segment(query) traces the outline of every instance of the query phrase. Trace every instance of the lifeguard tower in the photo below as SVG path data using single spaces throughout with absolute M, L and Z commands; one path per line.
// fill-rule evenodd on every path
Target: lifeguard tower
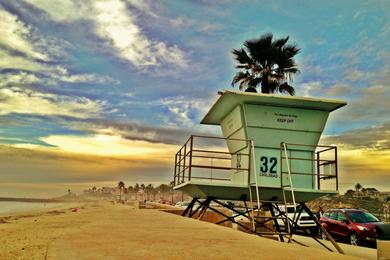
M 284 235 L 276 220 L 278 218 L 285 218 L 288 229 L 285 233 L 291 235 L 294 230 L 294 220 L 289 220 L 284 212 L 280 212 L 278 204 L 287 204 L 298 205 L 297 216 L 304 210 L 314 216 L 306 206 L 306 202 L 322 196 L 338 194 L 337 146 L 320 146 L 318 143 L 330 112 L 346 105 L 343 101 L 240 92 L 224 91 L 202 120 L 201 124 L 221 126 L 223 137 L 191 136 L 175 156 L 174 189 L 180 190 L 194 198 L 183 214 L 190 216 L 197 214 L 202 215 L 208 208 L 225 216 L 227 221 L 234 221 L 233 217 L 227 215 L 209 204 L 213 202 L 231 210 L 237 215 L 248 217 L 253 223 L 252 231 L 258 234 L 255 227 L 272 220 L 282 242 Z M 260 220 L 253 213 L 267 207 L 272 214 L 271 218 Z M 225 201 L 242 201 L 245 205 L 246 211 L 238 211 Z

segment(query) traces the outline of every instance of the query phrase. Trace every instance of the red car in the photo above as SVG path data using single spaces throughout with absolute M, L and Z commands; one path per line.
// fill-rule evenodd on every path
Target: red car
M 383 223 L 373 215 L 367 211 L 362 209 L 332 209 L 326 211 L 320 219 L 322 226 L 333 236 L 347 238 L 351 245 L 357 245 L 361 244 L 365 242 L 371 243 L 375 243 L 376 239 L 376 230 L 375 228 L 376 224 Z M 326 235 L 322 233 L 323 239 L 326 239 Z

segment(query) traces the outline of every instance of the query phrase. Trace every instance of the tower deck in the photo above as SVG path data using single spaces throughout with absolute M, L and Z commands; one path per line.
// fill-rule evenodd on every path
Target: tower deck
M 199 181 L 188 181 L 186 182 L 175 186 L 175 190 L 179 190 L 184 192 L 194 198 L 206 199 L 207 197 L 218 198 L 224 200 L 249 200 L 250 197 L 248 185 L 243 185 L 224 183 L 226 184 L 216 183 L 207 183 Z M 294 193 L 296 202 L 306 202 L 323 196 L 339 194 L 334 190 L 320 190 L 304 189 L 294 189 Z M 283 202 L 283 193 L 281 188 L 274 187 L 265 187 L 259 186 L 259 196 L 262 201 L 267 201 Z M 292 201 L 291 194 L 291 188 L 286 187 L 286 198 L 288 201 Z M 256 194 L 256 187 L 251 185 L 252 194 Z

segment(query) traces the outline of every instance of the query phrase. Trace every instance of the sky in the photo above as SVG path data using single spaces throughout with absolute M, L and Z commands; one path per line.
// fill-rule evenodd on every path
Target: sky
M 199 125 L 200 121 L 218 96 L 217 91 L 224 89 L 234 90 L 230 84 L 235 72 L 231 49 L 242 47 L 244 41 L 271 31 L 276 37 L 290 36 L 290 42 L 298 45 L 302 51 L 295 57 L 301 72 L 292 81 L 298 96 L 338 99 L 347 101 L 348 105 L 331 115 L 321 139 L 322 144 L 335 144 L 339 146 L 340 190 L 345 191 L 359 182 L 363 187 L 375 187 L 383 191 L 390 191 L 390 1 L 292 1 L 168 0 L 159 1 L 145 0 L 60 0 L 0 0 L 0 196 L 50 197 L 64 194 L 68 188 L 76 192 L 95 186 L 114 186 L 121 179 L 128 185 L 139 183 L 168 183 L 173 177 L 173 162 L 175 153 L 191 134 L 221 135 L 218 127 Z

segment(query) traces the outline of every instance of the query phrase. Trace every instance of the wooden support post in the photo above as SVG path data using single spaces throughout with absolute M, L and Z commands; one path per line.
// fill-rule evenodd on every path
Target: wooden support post
M 279 238 L 281 242 L 284 242 L 284 239 L 282 233 L 281 235 L 281 230 L 279 224 L 277 220 L 276 215 L 274 211 L 273 205 L 269 203 L 268 202 L 268 206 L 272 217 L 273 217 L 274 223 L 276 230 L 279 234 Z
M 193 198 L 192 200 L 185 210 L 183 211 L 182 216 L 186 216 L 189 211 L 192 211 L 192 209 L 194 205 L 197 200 L 197 198 Z
M 203 206 L 203 207 L 197 219 L 200 220 L 201 220 L 205 213 L 206 213 L 207 209 L 208 208 L 211 201 L 211 200 L 212 199 L 208 198 L 204 201 Z
M 300 205 L 309 215 L 316 223 L 319 228 L 320 228 L 321 232 L 323 232 L 326 236 L 327 238 L 333 245 L 340 254 L 345 254 L 345 253 L 337 243 L 332 237 L 320 223 L 318 219 L 317 218 L 305 204 L 306 203 L 300 203 Z

